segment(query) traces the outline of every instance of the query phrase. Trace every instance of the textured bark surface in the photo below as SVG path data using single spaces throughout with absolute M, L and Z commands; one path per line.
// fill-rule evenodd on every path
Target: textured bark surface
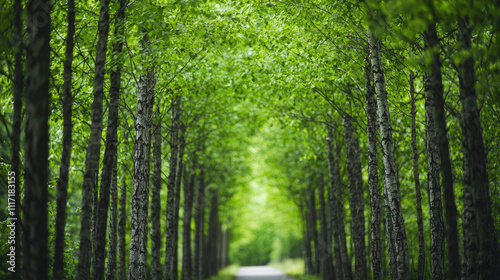
M 13 22 L 14 30 L 14 46 L 15 50 L 14 67 L 14 80 L 13 103 L 13 116 L 12 131 L 10 139 L 12 148 L 11 153 L 11 170 L 16 177 L 13 183 L 14 187 L 14 207 L 13 211 L 16 218 L 20 219 L 20 192 L 19 183 L 20 147 L 20 140 L 22 115 L 22 98 L 24 86 L 24 75 L 23 62 L 22 62 L 24 50 L 23 39 L 23 27 L 21 18 L 23 10 L 23 0 L 14 0 L 14 18 Z M 15 252 L 16 256 L 21 256 L 22 247 L 21 236 L 21 229 L 20 225 L 16 225 L 15 230 Z M 11 273 L 11 280 L 21 279 L 22 270 L 18 269 Z M 18 259 L 16 259 L 16 267 L 21 267 Z M 10 206 L 9 211 L 13 209 Z M 12 185 L 10 181 L 8 185 Z
M 186 143 L 185 135 L 186 131 L 185 125 L 181 122 L 179 130 L 179 147 L 178 162 L 175 187 L 174 211 L 173 228 L 175 229 L 173 233 L 173 253 L 171 261 L 172 273 L 173 279 L 176 280 L 178 279 L 178 257 L 179 223 L 179 212 L 180 202 L 181 184 L 184 174 L 184 154 Z
M 200 166 L 200 172 L 198 176 L 196 192 L 195 213 L 195 229 L 194 246 L 194 250 L 193 254 L 194 256 L 193 279 L 196 280 L 201 280 L 203 273 L 203 263 L 205 251 L 204 253 L 203 248 L 204 225 L 205 191 L 205 179 L 204 166 L 202 163 Z
M 334 180 L 337 187 L 336 190 L 338 201 L 337 199 L 338 205 L 337 205 L 339 221 L 338 219 L 339 230 L 340 246 L 340 251 L 342 263 L 343 279 L 348 280 L 352 279 L 351 261 L 347 252 L 347 246 L 344 222 L 343 192 L 343 186 L 341 177 L 339 164 L 341 152 L 341 145 L 335 145 L 335 156 L 333 162 Z
M 151 137 L 151 122 L 152 102 L 154 87 L 154 70 L 148 67 L 143 75 L 139 75 L 138 85 L 137 110 L 135 124 L 135 133 L 134 156 L 132 208 L 129 265 L 129 279 L 147 279 L 148 262 L 147 257 L 148 253 L 147 249 L 148 231 L 149 189 Z M 143 39 L 143 47 L 149 41 L 145 35 Z M 146 34 L 144 29 L 142 33 Z
M 372 75 L 369 61 L 367 61 L 365 67 L 365 78 L 366 98 L 367 134 L 368 150 L 368 182 L 370 198 L 370 241 L 372 258 L 371 266 L 374 280 L 384 280 L 382 267 L 381 233 L 381 201 L 380 188 L 378 176 L 377 133 L 377 106 L 375 96 L 375 90 L 372 84 Z
M 196 168 L 197 166 L 196 157 L 193 157 L 192 162 L 190 176 L 189 180 L 187 180 L 187 174 L 185 174 L 186 180 L 183 182 L 188 183 L 183 185 L 184 194 L 184 204 L 183 208 L 184 212 L 183 222 L 183 226 L 182 257 L 182 280 L 192 280 L 192 271 L 193 269 L 192 265 L 191 244 L 191 224 L 193 205 L 194 186 L 196 177 Z
M 68 0 L 67 19 L 68 24 L 67 28 L 66 43 L 64 66 L 63 100 L 62 104 L 63 110 L 63 133 L 61 161 L 59 173 L 59 178 L 57 184 L 57 193 L 56 204 L 57 206 L 56 215 L 53 272 L 53 279 L 64 279 L 64 258 L 65 236 L 66 215 L 67 195 L 70 162 L 72 150 L 72 134 L 73 130 L 72 117 L 72 106 L 73 102 L 72 89 L 72 69 L 75 27 L 75 5 L 74 0 Z
M 48 279 L 48 216 L 47 212 L 48 192 L 47 184 L 49 172 L 48 156 L 49 130 L 48 122 L 49 114 L 49 103 L 50 47 L 49 43 L 51 30 L 50 1 L 33 0 L 28 2 L 26 7 L 28 28 L 27 32 L 26 61 L 26 107 L 25 154 L 24 198 L 23 209 L 24 214 L 23 247 L 24 251 L 23 260 L 24 279 Z M 9 223 L 21 224 L 21 220 L 14 220 Z
M 343 272 L 341 255 L 340 250 L 340 227 L 338 211 L 338 197 L 336 192 L 336 188 L 339 188 L 335 184 L 334 170 L 333 141 L 333 134 L 331 126 L 327 126 L 327 154 L 329 182 L 328 197 L 328 207 L 329 217 L 328 221 L 330 230 L 329 231 L 333 237 L 333 246 L 335 262 L 335 278 L 341 280 L 343 279 Z M 328 248 L 331 248 L 331 242 L 330 244 Z
M 430 65 L 430 73 L 431 86 L 430 91 L 433 97 L 434 105 L 434 111 L 436 135 L 436 142 L 439 152 L 441 175 L 447 228 L 445 232 L 447 240 L 448 267 L 449 279 L 458 279 L 460 274 L 460 266 L 458 244 L 457 211 L 454 195 L 452 169 L 450 158 L 449 143 L 447 135 L 446 114 L 444 107 L 445 103 L 443 95 L 443 89 L 440 57 L 438 52 L 440 43 L 437 34 L 435 24 L 429 24 L 424 34 L 425 49 L 429 49 L 433 50 L 432 61 Z
M 92 279 L 99 280 L 104 279 L 105 261 L 106 233 L 107 229 L 110 189 L 113 173 L 115 159 L 117 152 L 117 148 L 118 114 L 118 108 L 120 97 L 120 80 L 121 74 L 112 70 L 111 75 L 109 99 L 108 116 L 106 135 L 105 149 L 103 161 L 103 167 L 101 177 L 100 191 L 97 212 L 97 223 L 95 229 L 95 234 L 94 238 L 95 242 L 93 253 Z
M 377 102 L 383 158 L 384 170 L 384 192 L 387 193 L 390 211 L 390 216 L 392 220 L 395 245 L 397 269 L 397 278 L 402 280 L 410 278 L 408 253 L 408 249 L 404 221 L 401 206 L 398 187 L 396 177 L 396 173 L 394 155 L 394 147 L 392 137 L 392 130 L 385 81 L 381 63 L 380 43 L 375 34 L 371 30 L 369 33 L 370 57 L 374 79 L 374 85 L 377 97 Z
M 414 84 L 415 76 L 414 72 L 410 69 L 409 83 L 410 87 L 411 105 L 411 137 L 412 157 L 414 182 L 415 186 L 416 204 L 417 215 L 418 235 L 418 239 L 419 249 L 418 254 L 417 275 L 417 279 L 424 279 L 425 257 L 425 248 L 424 235 L 421 200 L 422 201 L 419 176 L 418 166 L 419 152 L 418 154 L 416 135 L 416 116 L 415 93 L 415 89 Z
M 123 180 L 120 189 L 119 214 L 118 231 L 118 269 L 117 278 L 127 280 L 126 260 L 125 237 L 127 217 L 126 216 L 127 186 Z
M 444 279 L 444 260 L 445 254 L 444 225 L 442 209 L 441 192 L 439 169 L 439 156 L 438 148 L 436 143 L 434 109 L 434 103 L 432 93 L 432 86 L 428 74 L 424 74 L 425 105 L 427 134 L 426 144 L 427 154 L 428 185 L 429 187 L 430 215 L 431 249 L 431 274 L 432 278 L 437 280 Z
M 114 163 L 113 170 L 113 174 L 110 191 L 110 208 L 109 231 L 108 257 L 105 280 L 112 280 L 116 279 L 117 261 L 117 236 L 118 214 L 118 197 L 117 174 L 117 153 L 115 153 Z
M 171 260 L 174 253 L 174 248 L 173 239 L 175 228 L 173 227 L 174 223 L 174 211 L 175 189 L 176 174 L 178 154 L 178 121 L 179 115 L 176 98 L 172 99 L 172 115 L 171 134 L 170 151 L 171 149 L 169 164 L 169 172 L 167 186 L 168 193 L 167 194 L 166 217 L 166 234 L 165 256 L 163 274 L 163 279 L 168 280 L 172 279 L 173 275 L 171 264 Z
M 212 276 L 217 274 L 217 244 L 216 239 L 217 241 L 218 211 L 218 189 L 213 189 L 210 193 L 211 197 L 210 200 L 210 205 L 208 226 L 207 247 L 207 276 Z
M 98 39 L 96 48 L 95 69 L 93 87 L 92 120 L 89 140 L 86 153 L 85 167 L 82 190 L 81 222 L 80 235 L 80 245 L 79 256 L 76 279 L 81 280 L 86 280 L 90 278 L 90 271 L 92 246 L 90 233 L 92 218 L 92 203 L 94 192 L 96 177 L 95 177 L 99 164 L 100 154 L 101 138 L 103 126 L 102 122 L 103 102 L 103 90 L 105 69 L 106 55 L 109 27 L 109 0 L 101 0 L 98 27 Z
M 322 172 L 320 175 L 320 180 L 318 184 L 318 197 L 320 206 L 319 210 L 320 230 L 319 246 L 320 246 L 319 257 L 322 279 L 330 279 L 334 278 L 333 271 L 332 252 L 331 239 L 329 243 L 327 235 L 328 235 L 327 222 L 325 202 L 324 187 L 324 176 Z
M 482 133 L 482 128 L 479 110 L 477 104 L 476 92 L 474 87 L 475 83 L 474 58 L 469 54 L 458 66 L 458 73 L 460 85 L 460 99 L 462 106 L 461 118 L 462 122 L 462 145 L 464 165 L 464 191 L 468 196 L 472 193 L 476 224 L 471 223 L 474 219 L 468 217 L 463 221 L 464 233 L 464 263 L 472 263 L 476 261 L 474 257 L 474 246 L 468 246 L 477 241 L 471 240 L 475 237 L 466 237 L 465 233 L 473 232 L 470 228 L 477 227 L 477 235 L 479 242 L 479 273 L 477 276 L 483 279 L 498 279 L 500 275 L 498 248 L 497 240 L 495 240 L 494 223 L 492 215 L 488 176 L 486 165 L 486 156 Z M 461 50 L 470 51 L 471 47 L 472 26 L 470 26 L 467 18 L 460 18 L 458 22 L 459 32 L 458 38 Z M 476 276 L 472 273 L 467 273 L 465 278 L 470 279 Z M 470 208 L 470 202 L 464 203 L 464 208 Z
M 161 213 L 161 199 L 160 195 L 162 182 L 161 177 L 162 150 L 161 127 L 162 123 L 159 119 L 155 126 L 153 134 L 153 169 L 152 182 L 151 205 L 151 273 L 152 279 L 161 279 L 161 242 L 162 240 L 160 219 Z

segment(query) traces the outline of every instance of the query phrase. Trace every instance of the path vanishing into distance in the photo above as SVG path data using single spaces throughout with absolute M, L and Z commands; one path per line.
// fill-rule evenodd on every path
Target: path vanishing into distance
M 277 269 L 267 266 L 252 266 L 250 267 L 243 267 L 239 268 L 238 272 L 237 272 L 235 280 L 291 280 L 295 280 L 289 277 L 281 271 Z

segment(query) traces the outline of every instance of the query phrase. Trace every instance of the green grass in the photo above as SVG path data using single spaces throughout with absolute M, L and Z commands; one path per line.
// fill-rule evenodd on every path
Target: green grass
M 289 276 L 294 278 L 298 280 L 320 280 L 320 277 L 313 275 L 305 275 L 304 266 L 304 260 L 302 259 L 288 259 L 281 262 L 273 262 L 269 264 L 271 266 L 282 271 Z
M 233 280 L 239 267 L 240 266 L 235 265 L 231 265 L 219 271 L 219 274 L 208 279 L 209 280 Z

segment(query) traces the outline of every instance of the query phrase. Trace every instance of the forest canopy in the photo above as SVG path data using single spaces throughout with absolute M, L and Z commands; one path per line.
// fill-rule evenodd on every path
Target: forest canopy
M 304 259 L 304 273 L 327 279 L 500 279 L 500 1 L 479 0 L 335 1 L 279 0 L 84 1 L 10 0 L 0 6 L 0 185 L 0 279 L 207 279 L 229 265 L 261 265 L 293 259 Z

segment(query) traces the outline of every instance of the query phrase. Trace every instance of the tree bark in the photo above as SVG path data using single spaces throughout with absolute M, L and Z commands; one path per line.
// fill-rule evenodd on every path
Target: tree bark
M 205 193 L 205 181 L 204 166 L 202 163 L 200 166 L 200 172 L 198 178 L 196 193 L 195 214 L 195 224 L 194 253 L 194 257 L 193 280 L 202 280 L 203 272 L 203 263 L 205 251 L 204 253 L 203 248 L 204 223 Z
M 51 8 L 51 1 L 34 0 L 27 2 L 27 21 L 28 25 L 26 53 L 26 114 L 27 120 L 25 134 L 25 190 L 23 207 L 24 211 L 24 242 L 23 247 L 24 251 L 23 260 L 24 279 L 48 279 L 48 215 L 47 211 L 48 193 L 48 186 L 47 186 L 49 171 L 48 155 L 49 149 L 49 127 L 48 122 L 50 97 L 49 93 L 50 59 L 50 44 L 51 20 L 50 16 Z M 9 224 L 21 223 L 16 220 L 10 220 Z
M 410 85 L 411 107 L 411 138 L 413 169 L 414 180 L 415 184 L 416 206 L 417 214 L 418 236 L 419 251 L 418 254 L 417 279 L 424 279 L 425 259 L 425 248 L 424 235 L 423 222 L 421 200 L 422 200 L 420 188 L 420 184 L 418 166 L 418 160 L 419 156 L 417 147 L 416 136 L 416 114 L 415 95 L 415 91 L 414 84 L 415 76 L 414 72 L 410 69 L 410 75 L 409 79 Z
M 72 120 L 72 108 L 73 98 L 71 89 L 72 87 L 72 69 L 75 27 L 75 5 L 74 0 L 68 0 L 67 20 L 68 22 L 66 40 L 66 45 L 64 66 L 63 101 L 63 136 L 61 160 L 58 183 L 57 184 L 57 197 L 56 202 L 57 206 L 56 215 L 54 250 L 53 275 L 53 280 L 64 279 L 64 258 L 65 236 L 67 193 L 69 174 L 69 169 L 72 150 L 72 131 L 73 127 Z
M 163 280 L 169 280 L 173 279 L 173 275 L 172 260 L 174 252 L 174 246 L 173 242 L 174 238 L 174 231 L 177 231 L 174 227 L 174 211 L 175 189 L 176 173 L 178 154 L 178 120 L 180 116 L 180 113 L 177 108 L 177 97 L 174 97 L 172 101 L 172 113 L 171 136 L 171 151 L 169 163 L 169 171 L 167 187 L 168 192 L 167 196 L 166 215 L 166 236 L 165 255 Z
M 300 202 L 299 207 L 300 213 L 302 213 L 303 229 L 303 235 L 304 253 L 305 261 L 304 266 L 306 274 L 312 274 L 314 271 L 312 252 L 311 243 L 311 235 L 310 226 L 309 211 L 307 206 L 308 202 Z
M 13 186 L 14 193 L 12 196 L 15 202 L 9 201 L 9 216 L 20 219 L 20 195 L 19 180 L 21 175 L 19 171 L 20 159 L 20 140 L 22 116 L 24 80 L 23 65 L 22 61 L 24 52 L 23 35 L 23 26 L 21 17 L 23 10 L 23 0 L 14 0 L 14 46 L 15 50 L 14 81 L 13 104 L 13 118 L 11 140 L 11 170 L 14 180 L 9 180 L 9 198 Z M 15 241 L 15 256 L 21 256 L 22 247 L 20 225 L 16 225 L 14 230 L 15 234 L 14 243 Z M 15 264 L 18 269 L 11 273 L 11 279 L 16 280 L 22 278 L 19 259 L 16 259 Z M 56 226 L 56 230 L 61 227 Z M 14 206 L 13 210 L 11 205 Z
M 91 255 L 92 247 L 90 233 L 92 218 L 92 203 L 96 181 L 96 173 L 99 166 L 101 138 L 103 127 L 102 121 L 103 107 L 103 91 L 105 68 L 107 45 L 109 29 L 109 0 L 101 0 L 98 27 L 98 40 L 96 48 L 95 70 L 93 86 L 92 120 L 86 155 L 85 167 L 82 190 L 81 222 L 80 235 L 80 250 L 76 278 L 78 280 L 86 280 L 90 278 Z
M 115 159 L 117 152 L 117 134 L 119 121 L 118 116 L 120 93 L 121 73 L 113 70 L 110 75 L 110 85 L 108 117 L 106 135 L 105 150 L 104 154 L 99 197 L 97 212 L 97 224 L 95 230 L 95 246 L 93 250 L 93 254 L 92 279 L 96 280 L 100 280 L 104 279 L 105 262 L 106 256 L 105 252 L 109 202 L 110 194 L 110 187 L 112 179 Z
M 113 174 L 110 191 L 110 197 L 111 201 L 110 206 L 110 212 L 109 229 L 110 227 L 109 235 L 108 254 L 108 258 L 106 270 L 106 280 L 112 280 L 116 279 L 117 257 L 117 242 L 118 206 L 118 197 L 117 174 L 117 152 L 115 155 L 113 166 Z
M 329 201 L 328 200 L 329 223 L 330 231 L 333 235 L 333 245 L 336 269 L 335 270 L 335 275 L 336 279 L 343 280 L 343 272 L 342 259 L 340 249 L 340 229 L 341 224 L 339 221 L 338 197 L 336 191 L 336 189 L 340 187 L 336 185 L 334 168 L 333 143 L 333 134 L 331 126 L 327 126 L 327 159 L 328 163 L 329 183 L 328 195 Z M 328 248 L 331 248 L 331 242 L 330 244 Z
M 477 241 L 472 241 L 473 236 L 465 236 L 466 230 L 469 231 L 473 227 L 477 227 L 477 235 L 479 243 L 479 272 L 478 276 L 483 279 L 498 279 L 500 276 L 498 244 L 495 238 L 494 222 L 492 215 L 488 176 L 486 165 L 486 154 L 482 134 L 482 128 L 479 110 L 477 104 L 476 92 L 474 87 L 475 83 L 474 58 L 469 54 L 458 66 L 458 73 L 460 85 L 460 99 L 462 106 L 461 120 L 462 122 L 462 146 L 464 162 L 464 193 L 472 193 L 473 203 L 472 207 L 475 209 L 475 224 L 469 223 L 474 220 L 469 217 L 463 221 L 464 233 L 464 263 L 471 263 L 476 261 L 474 257 L 474 248 L 471 243 L 477 243 Z M 461 50 L 470 51 L 471 47 L 472 26 L 470 25 L 467 17 L 463 17 L 458 20 L 459 35 L 458 38 Z M 466 278 L 472 278 L 475 274 L 469 273 Z M 468 203 L 464 202 L 464 208 L 472 206 Z
M 318 240 L 317 227 L 316 203 L 315 196 L 315 187 L 314 189 L 311 184 L 309 187 L 309 206 L 308 204 L 309 212 L 308 210 L 309 216 L 309 223 L 308 228 L 311 233 L 311 241 L 313 242 L 314 246 L 313 270 L 313 274 L 318 275 L 320 274 L 319 254 L 320 248 Z
M 434 103 L 432 93 L 432 86 L 428 74 L 424 74 L 425 106 L 426 117 L 427 137 L 426 143 L 427 153 L 428 184 L 429 188 L 430 214 L 431 248 L 431 275 L 432 279 L 440 280 L 444 279 L 444 259 L 445 255 L 444 251 L 445 245 L 444 234 L 444 225 L 442 209 L 441 190 L 439 172 L 439 158 L 438 149 L 435 137 L 435 128 Z
M 180 127 L 179 147 L 178 164 L 177 169 L 175 190 L 174 209 L 174 216 L 173 225 L 174 229 L 173 236 L 173 249 L 172 264 L 173 280 L 178 280 L 178 243 L 179 235 L 178 237 L 179 229 L 179 213 L 180 201 L 181 185 L 182 179 L 184 175 L 184 154 L 186 143 L 185 134 L 186 128 L 183 122 L 181 122 Z
M 132 202 L 131 228 L 129 266 L 129 279 L 147 279 L 147 268 L 148 264 L 147 257 L 148 221 L 150 165 L 151 135 L 151 124 L 152 102 L 154 95 L 154 69 L 146 67 L 145 73 L 139 76 L 138 85 L 137 108 L 135 127 L 136 132 L 135 136 L 134 153 L 133 189 Z M 149 42 L 146 30 L 143 29 L 143 49 Z
M 191 241 L 191 222 L 193 206 L 193 192 L 196 176 L 196 170 L 197 162 L 195 154 L 192 159 L 191 172 L 189 183 L 187 179 L 187 173 L 185 182 L 188 183 L 183 186 L 184 192 L 184 201 L 183 234 L 183 244 L 182 248 L 183 252 L 182 267 L 182 280 L 192 280 L 192 270 Z
M 433 97 L 434 105 L 434 111 L 436 135 L 436 143 L 438 147 L 443 188 L 443 192 L 447 229 L 445 232 L 447 238 L 448 246 L 447 245 L 449 279 L 458 279 L 460 272 L 460 264 L 458 246 L 457 211 L 454 195 L 453 186 L 452 168 L 449 153 L 449 144 L 447 134 L 446 116 L 444 108 L 445 104 L 443 96 L 443 91 L 441 67 L 439 52 L 439 40 L 437 36 L 436 28 L 434 23 L 428 25 L 427 29 L 424 34 L 425 49 L 433 51 L 432 60 L 430 67 L 430 78 L 432 86 L 430 90 Z
M 377 107 L 375 96 L 375 90 L 372 83 L 372 74 L 369 60 L 367 60 L 365 67 L 365 75 L 366 101 L 367 131 L 368 153 L 368 180 L 370 199 L 370 233 L 372 260 L 371 266 L 374 280 L 384 280 L 382 266 L 381 233 L 381 201 L 380 188 L 378 176 L 377 133 L 377 129 L 376 125 L 377 121 Z
M 118 279 L 122 279 L 127 280 L 126 265 L 126 260 L 125 237 L 125 233 L 127 217 L 126 216 L 126 207 L 127 187 L 124 180 L 121 185 L 120 192 L 119 211 L 118 234 Z
M 151 273 L 152 279 L 161 279 L 161 258 L 160 254 L 161 250 L 161 243 L 162 237 L 160 225 L 161 205 L 161 199 L 160 195 L 161 191 L 161 182 L 162 144 L 161 129 L 162 123 L 160 119 L 159 119 L 156 124 L 153 134 L 153 172 L 152 185 L 153 185 L 151 197 Z
M 320 207 L 319 217 L 320 223 L 320 234 L 319 245 L 320 249 L 319 254 L 319 258 L 321 270 L 321 274 L 323 279 L 331 279 L 334 277 L 333 273 L 332 250 L 331 242 L 332 241 L 328 242 L 328 238 L 327 221 L 325 209 L 324 182 L 324 177 L 323 173 L 320 173 L 320 178 L 318 192 L 318 196 Z
M 390 210 L 390 216 L 393 225 L 396 254 L 397 272 L 397 278 L 402 280 L 410 278 L 408 253 L 408 249 L 404 222 L 395 171 L 394 148 L 392 137 L 392 130 L 385 81 L 381 63 L 380 43 L 374 32 L 369 30 L 369 39 L 370 57 L 374 79 L 374 85 L 377 97 L 377 102 L 381 139 L 383 153 L 384 175 L 384 190 L 387 194 Z
M 347 170 L 349 181 L 350 203 L 352 227 L 352 238 L 354 242 L 355 270 L 354 278 L 359 280 L 367 278 L 366 265 L 366 260 L 364 215 L 363 187 L 361 165 L 359 150 L 359 143 L 357 137 L 355 136 L 356 130 L 351 123 L 351 115 L 344 115 L 344 121 L 345 137 L 347 156 Z
M 210 205 L 208 230 L 207 245 L 207 260 L 208 264 L 207 271 L 207 276 L 212 276 L 216 275 L 217 271 L 217 234 L 218 212 L 218 189 L 213 189 L 211 192 L 211 200 Z

